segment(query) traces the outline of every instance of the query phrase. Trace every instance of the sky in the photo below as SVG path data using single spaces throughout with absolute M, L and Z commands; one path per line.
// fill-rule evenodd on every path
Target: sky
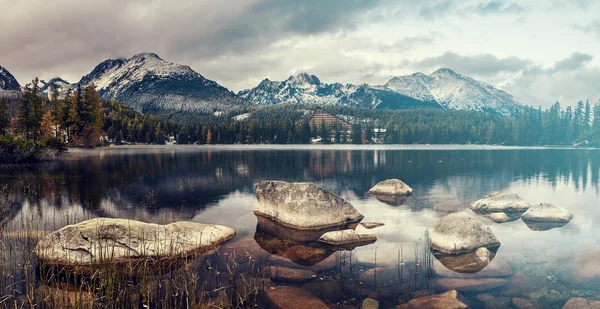
M 112 58 L 128 58 L 139 52 L 154 52 L 167 61 L 188 65 L 198 72 L 235 92 L 256 86 L 262 79 L 283 80 L 292 75 L 304 72 L 316 75 L 324 82 L 383 84 L 393 77 L 418 72 L 429 74 L 443 66 L 507 91 L 523 104 L 546 107 L 557 101 L 569 106 L 580 100 L 596 102 L 600 99 L 600 1 L 586 0 L 557 1 L 461 0 L 117 0 L 88 1 L 72 0 L 0 0 L 0 63 L 24 85 L 36 76 L 46 80 L 58 76 L 75 83 L 102 61 Z

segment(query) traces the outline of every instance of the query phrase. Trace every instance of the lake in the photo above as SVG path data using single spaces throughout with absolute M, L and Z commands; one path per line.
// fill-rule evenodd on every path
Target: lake
M 482 146 L 302 146 L 282 147 L 260 146 L 135 146 L 88 150 L 73 150 L 62 160 L 45 164 L 20 167 L 4 167 L 0 169 L 0 188 L 5 209 L 0 209 L 0 228 L 3 235 L 5 262 L 32 248 L 24 244 L 15 244 L 9 239 L 23 229 L 45 233 L 87 219 L 97 217 L 126 218 L 161 224 L 184 220 L 225 225 L 236 229 L 238 235 L 219 250 L 222 255 L 237 244 L 259 254 L 262 265 L 287 265 L 296 269 L 310 269 L 321 262 L 334 259 L 338 266 L 319 271 L 315 280 L 307 283 L 274 283 L 275 286 L 288 285 L 308 291 L 326 303 L 339 308 L 357 308 L 364 297 L 379 298 L 381 308 L 392 308 L 415 297 L 446 291 L 448 283 L 436 279 L 449 278 L 462 289 L 461 293 L 473 308 L 516 308 L 520 300 L 534 303 L 541 308 L 560 308 L 571 298 L 600 299 L 600 262 L 595 262 L 599 247 L 600 217 L 600 149 L 523 148 Z M 257 204 L 252 185 L 263 180 L 313 182 L 346 199 L 364 216 L 363 222 L 382 222 L 383 226 L 368 230 L 361 226 L 356 229 L 375 233 L 378 239 L 375 243 L 344 252 L 313 256 L 309 249 L 300 254 L 290 253 L 297 243 L 266 241 L 260 235 L 265 232 L 252 212 Z M 547 202 L 568 209 L 575 218 L 565 226 L 542 231 L 530 228 L 521 220 L 499 224 L 474 214 L 493 230 L 501 244 L 493 261 L 504 271 L 473 279 L 468 286 L 431 268 L 436 262 L 426 249 L 426 231 L 447 214 L 468 210 L 471 204 L 493 192 L 516 193 L 533 204 Z M 14 261 L 13 267 L 4 265 L 0 270 L 3 275 L 0 304 L 24 298 L 27 283 L 37 272 L 20 269 L 30 267 Z M 381 201 L 366 192 L 378 182 L 390 178 L 399 178 L 413 188 L 413 196 L 393 201 Z M 378 282 L 364 274 L 374 267 L 391 270 L 395 275 Z M 500 278 L 501 283 L 491 288 L 486 287 L 488 278 Z M 341 277 L 350 288 L 337 286 Z M 348 271 L 339 266 L 348 260 Z

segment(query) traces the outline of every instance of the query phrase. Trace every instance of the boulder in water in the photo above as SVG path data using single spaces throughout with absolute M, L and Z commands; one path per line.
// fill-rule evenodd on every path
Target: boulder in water
M 190 222 L 176 222 L 165 225 L 160 225 L 125 219 L 97 218 L 64 227 L 46 236 L 39 241 L 36 247 L 36 253 L 38 258 L 51 265 L 92 265 L 107 262 L 116 263 L 134 261 L 143 258 L 161 258 L 184 257 L 199 253 L 204 253 L 215 249 L 235 236 L 235 229 L 223 226 Z
M 364 217 L 349 203 L 328 190 L 311 183 L 293 183 L 281 181 L 262 181 L 254 185 L 254 189 L 258 200 L 258 205 L 255 214 L 271 219 L 282 225 L 298 229 L 319 229 L 335 227 L 343 227 L 348 224 L 360 222 Z
M 319 241 L 328 245 L 339 247 L 347 248 L 351 251 L 354 247 L 370 244 L 376 242 L 377 238 L 375 234 L 369 233 L 357 233 L 353 230 L 348 229 L 348 230 L 331 231 L 324 234 L 319 238 Z
M 402 181 L 398 179 L 388 179 L 378 183 L 367 192 L 374 195 L 387 195 L 391 196 L 402 195 L 408 195 L 412 194 L 412 189 Z
M 465 212 L 460 212 L 447 215 L 440 220 L 432 230 L 430 234 L 431 248 L 439 253 L 448 254 L 457 254 L 469 252 L 484 247 L 494 251 L 500 246 L 500 242 L 493 233 L 492 230 L 481 221 L 473 216 Z
M 502 212 L 524 212 L 529 209 L 531 205 L 526 200 L 522 199 L 519 195 L 515 194 L 505 193 L 493 193 L 486 198 L 476 201 L 471 207 L 472 210 L 477 213 L 481 212 L 485 213 Z
M 535 222 L 556 223 L 568 223 L 574 216 L 566 209 L 559 207 L 553 205 L 548 203 L 542 203 L 537 205 L 531 206 L 522 216 L 523 221 Z

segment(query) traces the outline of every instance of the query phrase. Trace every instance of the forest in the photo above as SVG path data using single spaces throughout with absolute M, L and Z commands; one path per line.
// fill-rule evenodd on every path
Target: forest
M 93 147 L 114 144 L 163 144 L 167 142 L 182 144 L 306 144 L 316 141 L 326 144 L 482 144 L 532 146 L 555 145 L 600 146 L 600 102 L 594 105 L 580 101 L 573 107 L 563 108 L 559 102 L 544 110 L 527 106 L 511 117 L 471 111 L 435 110 L 385 110 L 336 105 L 324 106 L 325 110 L 340 117 L 352 124 L 352 130 L 347 132 L 333 126 L 322 125 L 315 127 L 309 126 L 309 117 L 318 105 L 275 105 L 243 106 L 224 112 L 200 115 L 180 114 L 176 112 L 168 114 L 142 114 L 116 101 L 101 100 L 93 85 L 63 93 L 54 90 L 45 96 L 41 92 L 37 79 L 26 87 L 15 108 L 9 108 L 9 100 L 0 98 L 0 132 L 5 140 L 19 140 L 36 143 L 80 147 Z
M 249 116 L 244 121 L 232 121 L 231 114 L 220 117 L 204 117 L 195 124 L 191 121 L 184 122 L 178 134 L 178 143 L 183 144 L 191 143 L 202 144 L 301 144 L 310 143 L 313 138 L 320 138 L 322 143 L 333 143 L 366 144 L 376 143 L 395 144 L 482 144 L 527 146 L 562 145 L 600 146 L 600 103 L 593 106 L 588 102 L 584 103 L 580 101 L 574 108 L 570 106 L 563 109 L 558 101 L 547 110 L 526 106 L 513 117 L 493 115 L 483 112 L 440 110 L 382 110 L 351 107 L 338 105 L 324 106 L 326 110 L 344 119 L 353 125 L 351 132 L 341 132 L 334 127 L 321 126 L 317 128 L 309 126 L 308 117 L 317 106 L 305 105 L 285 106 L 281 105 L 261 106 L 245 111 Z

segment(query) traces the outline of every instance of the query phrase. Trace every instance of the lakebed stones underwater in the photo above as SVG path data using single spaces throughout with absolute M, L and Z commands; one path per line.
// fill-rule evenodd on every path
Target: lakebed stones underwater
M 208 253 L 233 238 L 236 234 L 235 230 L 224 226 L 181 221 L 165 225 L 160 225 L 125 219 L 97 218 L 84 221 L 73 225 L 69 225 L 47 235 L 38 242 L 36 248 L 36 256 L 45 264 L 51 266 L 74 267 L 81 271 L 92 271 L 99 266 L 109 264 L 135 264 L 139 262 L 148 263 L 149 261 L 174 260 L 198 254 Z M 129 266 L 123 269 L 131 269 Z

